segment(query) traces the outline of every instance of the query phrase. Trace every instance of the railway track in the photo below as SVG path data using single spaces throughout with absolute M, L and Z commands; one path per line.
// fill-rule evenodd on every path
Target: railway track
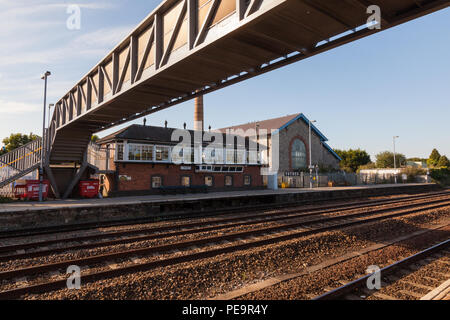
M 380 269 L 381 285 L 381 289 L 369 289 L 367 283 L 371 281 L 372 273 L 364 276 L 315 298 L 313 300 L 337 300 L 341 299 L 350 300 L 397 300 L 401 299 L 414 300 L 419 300 L 438 286 L 450 278 L 450 238 L 418 253 Z
M 191 218 L 197 218 L 239 213 L 243 211 L 248 212 L 253 212 L 261 210 L 265 210 L 308 205 L 314 205 L 321 202 L 331 200 L 326 198 L 303 201 L 293 202 L 281 204 L 254 204 L 247 206 L 243 206 L 232 208 L 204 211 L 200 211 L 192 213 L 166 216 L 154 216 L 146 218 L 126 219 L 66 225 L 61 225 L 27 229 L 6 231 L 0 231 L 0 239 L 8 239 L 51 234 L 89 230 L 98 228 L 126 226 L 130 225 L 145 224 L 153 222 L 158 219 L 167 220 L 173 220 Z M 450 191 L 446 190 L 410 196 L 404 196 L 398 197 L 394 200 L 403 200 L 426 196 L 450 194 Z M 333 201 L 348 201 L 360 198 L 357 196 L 343 196 L 345 197 L 334 198 Z M 360 201 L 360 203 L 366 203 L 381 201 L 379 200 Z M 336 208 L 340 206 L 339 204 L 329 205 L 330 208 L 334 206 Z M 318 207 L 326 208 L 327 206 L 318 205 Z M 348 203 L 341 205 L 348 205 Z
M 6 271 L 0 272 L 0 278 L 3 290 L 0 294 L 0 298 L 16 298 L 22 295 L 49 291 L 66 287 L 66 277 L 61 273 L 59 279 L 54 280 L 48 275 L 52 273 L 65 272 L 68 266 L 75 265 L 89 267 L 90 272 L 82 275 L 83 283 L 95 281 L 101 279 L 115 277 L 125 274 L 153 269 L 161 267 L 213 257 L 222 254 L 234 252 L 281 242 L 313 234 L 382 220 L 450 206 L 450 199 L 446 197 L 436 198 L 425 198 L 425 204 L 408 204 L 400 207 L 377 209 L 341 216 L 323 217 L 306 221 L 287 223 L 280 225 L 192 240 L 99 255 L 47 264 L 37 265 Z M 22 287 L 13 281 L 18 277 L 22 277 Z M 23 277 L 29 277 L 28 282 L 23 281 Z M 141 259 L 136 257 L 146 257 Z
M 77 250 L 87 249 L 152 240 L 192 234 L 199 234 L 229 228 L 267 223 L 281 222 L 314 216 L 318 216 L 326 214 L 344 213 L 349 211 L 389 205 L 408 203 L 404 208 L 409 208 L 417 205 L 414 201 L 431 200 L 429 203 L 441 200 L 432 200 L 436 195 L 416 197 L 400 200 L 374 201 L 350 205 L 343 205 L 316 210 L 298 208 L 284 211 L 216 219 L 209 221 L 192 222 L 169 226 L 155 227 L 104 233 L 100 234 L 56 239 L 5 246 L 0 247 L 0 254 L 9 252 L 13 254 L 0 255 L 0 262 L 10 261 L 10 260 L 31 258 Z M 80 244 L 48 249 L 51 245 L 71 244 L 74 243 L 82 243 Z M 373 213 L 383 212 L 383 209 L 369 211 Z M 46 248 L 42 250 L 26 251 L 27 249 Z M 106 239 L 112 239 L 105 241 L 99 241 Z M 85 243 L 89 240 L 94 242 Z

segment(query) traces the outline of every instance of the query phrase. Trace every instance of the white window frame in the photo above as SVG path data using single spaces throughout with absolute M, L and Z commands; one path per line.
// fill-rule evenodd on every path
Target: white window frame
M 141 143 L 136 143 L 125 140 L 124 141 L 116 144 L 114 159 L 117 162 L 148 163 L 174 163 L 172 158 L 173 146 L 165 145 L 160 145 Z M 209 157 L 208 161 L 203 161 L 197 165 L 205 164 L 215 165 L 260 165 L 262 162 L 263 153 L 259 151 L 257 153 L 257 163 L 247 163 L 249 152 L 247 149 L 226 148 L 215 148 L 215 157 Z M 182 164 L 195 164 L 195 155 L 203 154 L 201 158 L 206 158 L 205 151 L 211 151 L 211 149 L 195 148 L 190 148 L 191 155 L 185 154 L 184 149 L 183 151 Z M 130 160 L 129 155 L 130 145 L 139 146 L 141 149 L 141 160 Z M 166 148 L 168 151 L 168 160 L 156 160 L 156 148 Z M 142 160 L 143 153 L 142 151 L 142 147 L 149 147 L 153 148 L 152 153 L 152 160 Z M 123 159 L 118 159 L 118 150 L 119 146 L 123 146 Z M 233 154 L 233 162 L 228 161 L 228 152 Z M 194 162 L 192 162 L 192 156 L 194 153 Z M 241 153 L 242 157 L 237 156 Z
M 172 163 L 171 154 L 172 156 L 172 150 L 171 146 L 163 145 L 155 145 L 154 148 L 154 158 L 153 156 L 154 162 L 159 163 Z M 166 160 L 157 160 L 156 157 L 157 152 L 156 151 L 157 148 L 166 148 L 168 151 L 168 159 Z
M 117 161 L 125 161 L 126 156 L 125 155 L 125 143 L 116 143 L 115 150 L 114 160 Z M 124 159 L 118 159 L 119 151 L 119 147 L 122 147 L 122 158 Z
M 128 151 L 129 149 L 128 157 L 128 161 L 135 162 L 145 162 L 142 159 L 142 144 L 137 144 L 131 143 L 133 144 L 129 144 Z M 134 147 L 135 149 L 139 155 L 140 159 L 130 159 L 130 150 L 131 152 Z
M 154 153 L 155 151 L 154 145 L 141 144 L 141 162 L 153 162 L 153 161 L 155 157 Z M 152 158 L 150 160 L 148 159 L 142 159 L 144 154 L 144 147 L 147 147 L 152 150 L 151 151 Z

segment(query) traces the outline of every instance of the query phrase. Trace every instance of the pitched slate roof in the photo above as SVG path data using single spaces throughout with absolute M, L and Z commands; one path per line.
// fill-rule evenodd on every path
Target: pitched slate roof
M 177 142 L 173 142 L 171 139 L 173 131 L 180 129 L 133 124 L 107 136 L 97 141 L 98 144 L 102 144 L 116 140 L 128 140 L 145 141 L 153 143 L 177 144 Z M 282 117 L 265 120 L 264 121 L 252 122 L 240 125 L 219 129 L 217 129 L 225 135 L 228 129 L 236 130 L 241 129 L 245 131 L 249 129 L 255 129 L 256 124 L 259 123 L 259 130 L 266 129 L 270 135 L 271 130 L 282 130 L 298 120 L 302 120 L 308 125 L 310 120 L 302 113 L 297 114 L 289 115 Z M 311 123 L 311 129 L 320 139 L 324 147 L 340 161 L 342 160 L 326 142 L 328 139 Z M 188 130 L 193 140 L 193 130 Z M 246 138 L 246 145 L 248 148 L 248 138 Z
M 152 126 L 147 126 L 135 124 L 129 126 L 107 136 L 97 141 L 97 143 L 102 144 L 108 142 L 112 140 L 133 140 L 153 142 L 171 142 L 172 132 L 178 129 L 173 128 L 169 128 Z M 191 135 L 193 133 L 190 131 Z
M 169 128 L 152 126 L 148 126 L 133 124 L 116 132 L 102 138 L 97 141 L 97 144 L 105 144 L 109 142 L 120 140 L 124 140 L 143 141 L 151 143 L 158 144 L 175 145 L 179 143 L 178 141 L 172 141 L 172 135 L 175 130 L 181 130 L 176 128 Z M 191 143 L 194 143 L 194 130 L 187 130 L 191 136 Z M 219 134 L 222 134 L 224 143 L 233 143 L 226 140 L 226 137 L 224 133 L 219 132 Z M 245 137 L 245 144 L 247 148 L 249 146 L 248 137 Z M 210 144 L 210 142 L 202 142 L 206 146 Z
M 254 129 L 256 128 L 256 124 L 259 124 L 259 128 L 260 130 L 264 129 L 269 131 L 267 132 L 270 133 L 272 129 L 278 129 L 290 121 L 298 117 L 301 114 L 292 114 L 294 115 L 289 115 L 277 118 L 270 119 L 261 121 L 257 121 L 243 124 L 224 128 L 218 129 L 220 131 L 225 133 L 227 129 L 236 130 L 241 129 L 245 131 L 249 129 Z
M 260 121 L 247 123 L 230 127 L 222 128 L 218 130 L 225 133 L 228 129 L 235 130 L 241 129 L 245 131 L 249 129 L 255 129 L 257 124 L 259 125 L 259 129 L 263 129 L 267 130 L 270 135 L 271 130 L 276 130 L 280 131 L 286 128 L 293 123 L 298 120 L 304 121 L 306 125 L 309 125 L 310 120 L 302 113 L 288 115 L 287 116 Z M 342 160 L 335 152 L 326 142 L 328 139 L 320 131 L 315 125 L 311 123 L 311 128 L 314 133 L 319 137 L 324 147 L 334 156 L 340 161 Z

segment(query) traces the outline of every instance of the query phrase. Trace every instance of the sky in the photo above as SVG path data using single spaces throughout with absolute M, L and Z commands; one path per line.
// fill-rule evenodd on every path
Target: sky
M 432 14 L 235 85 L 209 94 L 205 96 L 205 127 L 218 128 L 302 112 L 312 120 L 317 120 L 317 127 L 327 136 L 332 147 L 341 149 L 358 148 L 366 150 L 374 160 L 377 153 L 393 148 L 392 136 L 398 136 L 395 149 L 409 157 L 427 157 L 435 147 L 443 154 L 450 155 L 450 7 Z M 159 4 L 160 0 L 88 0 L 75 2 L 48 0 L 0 0 L 0 141 L 12 133 L 41 133 L 44 83 L 40 78 L 45 71 L 52 71 L 48 85 L 47 103 L 55 103 Z M 148 125 L 163 126 L 166 119 L 170 127 L 182 127 L 185 121 L 189 129 L 193 127 L 194 101 L 189 101 L 146 117 Z M 74 3 L 79 5 L 81 12 L 80 29 L 70 30 L 66 24 L 71 14 L 66 11 Z M 127 124 L 142 123 L 141 119 Z M 106 135 L 110 130 L 99 134 Z

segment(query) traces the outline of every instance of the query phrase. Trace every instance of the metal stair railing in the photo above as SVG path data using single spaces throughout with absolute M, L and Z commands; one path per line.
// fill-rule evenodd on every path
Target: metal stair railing
M 35 140 L 8 153 L 0 156 L 0 188 L 4 187 L 9 184 L 38 168 L 41 160 L 42 144 L 42 137 Z
M 110 169 L 110 162 L 113 158 L 113 154 L 114 148 L 108 148 L 102 147 L 94 142 L 90 142 L 87 149 L 87 163 L 95 167 L 99 171 L 106 171 Z

